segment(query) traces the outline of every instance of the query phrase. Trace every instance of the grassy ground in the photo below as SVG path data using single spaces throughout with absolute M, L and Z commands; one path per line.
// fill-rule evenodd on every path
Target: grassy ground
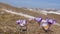
M 19 34 L 19 30 L 18 32 L 19 28 L 16 27 L 18 26 L 15 21 L 19 19 L 27 19 L 21 16 L 15 15 L 8 13 L 4 12 L 4 14 L 0 14 L 0 33 L 3 34 Z M 48 34 L 46 33 L 42 30 L 43 29 L 39 27 L 38 23 L 36 23 L 32 21 L 30 24 L 28 21 L 27 30 L 26 34 Z M 54 31 L 49 33 L 54 34 L 59 34 L 60 33 L 59 30 L 60 32 L 60 27 L 58 26 L 53 26 L 52 29 Z M 0 12 L 1 12 L 1 11 L 0 10 Z M 20 32 L 20 34 L 21 34 L 21 33 Z
M 4 14 L 0 14 L 0 33 L 6 34 L 4 33 L 9 34 L 11 33 L 9 32 L 14 33 L 16 32 L 16 34 L 19 33 L 17 31 L 17 27 L 16 20 L 21 19 L 26 19 L 24 17 L 11 14 L 5 12 Z M 1 11 L 0 10 L 0 12 L 1 12 Z

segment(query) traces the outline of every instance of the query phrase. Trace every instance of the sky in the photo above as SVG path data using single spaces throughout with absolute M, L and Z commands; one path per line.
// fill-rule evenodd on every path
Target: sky
M 0 2 L 6 3 L 16 7 L 23 7 L 36 8 L 53 8 L 60 9 L 60 0 L 0 0 Z

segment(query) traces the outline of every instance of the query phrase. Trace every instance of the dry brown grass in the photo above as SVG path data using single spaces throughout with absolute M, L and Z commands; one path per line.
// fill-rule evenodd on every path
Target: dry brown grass
M 4 14 L 0 14 L 0 34 L 2 33 L 5 34 L 10 34 L 11 31 L 12 34 L 15 33 L 17 34 L 18 32 L 17 31 L 17 27 L 16 20 L 20 19 L 24 19 L 24 17 L 11 14 L 5 12 Z M 0 10 L 0 12 L 1 12 L 1 11 Z
M 18 32 L 19 28 L 17 28 L 17 25 L 15 21 L 19 19 L 27 19 L 21 16 L 18 16 L 18 15 L 13 15 L 13 14 L 7 13 L 5 12 L 4 14 L 0 14 L 0 33 L 3 33 L 3 34 L 19 34 L 19 32 Z M 28 22 L 28 25 L 27 25 L 27 34 L 48 34 L 46 33 L 39 27 L 38 23 L 36 23 L 32 21 L 31 23 Z M 53 26 L 52 30 L 53 30 L 53 32 L 51 32 L 51 34 L 59 34 L 60 32 L 59 31 L 60 31 L 60 29 L 59 29 L 60 27 L 57 26 Z M 18 30 L 17 29 L 18 29 Z M 21 34 L 21 33 L 20 33 Z

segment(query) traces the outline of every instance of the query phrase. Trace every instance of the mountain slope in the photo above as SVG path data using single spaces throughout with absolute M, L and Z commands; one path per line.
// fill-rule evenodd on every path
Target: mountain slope
M 7 34 L 11 32 L 13 34 L 20 34 L 18 32 L 19 28 L 17 31 L 17 25 L 15 21 L 19 19 L 28 19 L 22 16 L 15 15 L 4 11 L 4 10 L 1 9 L 5 9 L 10 10 L 20 13 L 18 12 L 30 15 L 37 17 L 37 16 L 41 16 L 45 19 L 47 17 L 54 18 L 58 21 L 56 22 L 60 22 L 60 17 L 59 19 L 60 16 L 55 14 L 48 14 L 47 16 L 40 13 L 39 14 L 35 12 L 28 10 L 24 10 L 23 8 L 19 8 L 13 7 L 9 5 L 3 3 L 3 5 L 1 2 L 0 7 L 1 7 L 0 10 L 0 33 Z M 39 27 L 38 23 L 36 23 L 32 21 L 31 23 L 28 22 L 27 28 L 28 26 L 27 30 L 28 28 L 27 34 L 47 34 Z M 50 33 L 54 34 L 59 34 L 60 32 L 60 27 L 58 26 L 53 26 L 52 30 L 54 31 Z

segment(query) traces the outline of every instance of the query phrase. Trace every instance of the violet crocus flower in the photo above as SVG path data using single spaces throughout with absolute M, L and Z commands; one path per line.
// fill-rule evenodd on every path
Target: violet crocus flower
M 54 24 L 56 22 L 55 19 L 50 18 L 46 18 L 47 23 L 50 24 Z
M 38 17 L 34 19 L 36 22 L 41 22 L 42 20 L 42 18 L 40 17 Z
M 16 23 L 19 24 L 20 24 L 20 20 L 17 20 Z

